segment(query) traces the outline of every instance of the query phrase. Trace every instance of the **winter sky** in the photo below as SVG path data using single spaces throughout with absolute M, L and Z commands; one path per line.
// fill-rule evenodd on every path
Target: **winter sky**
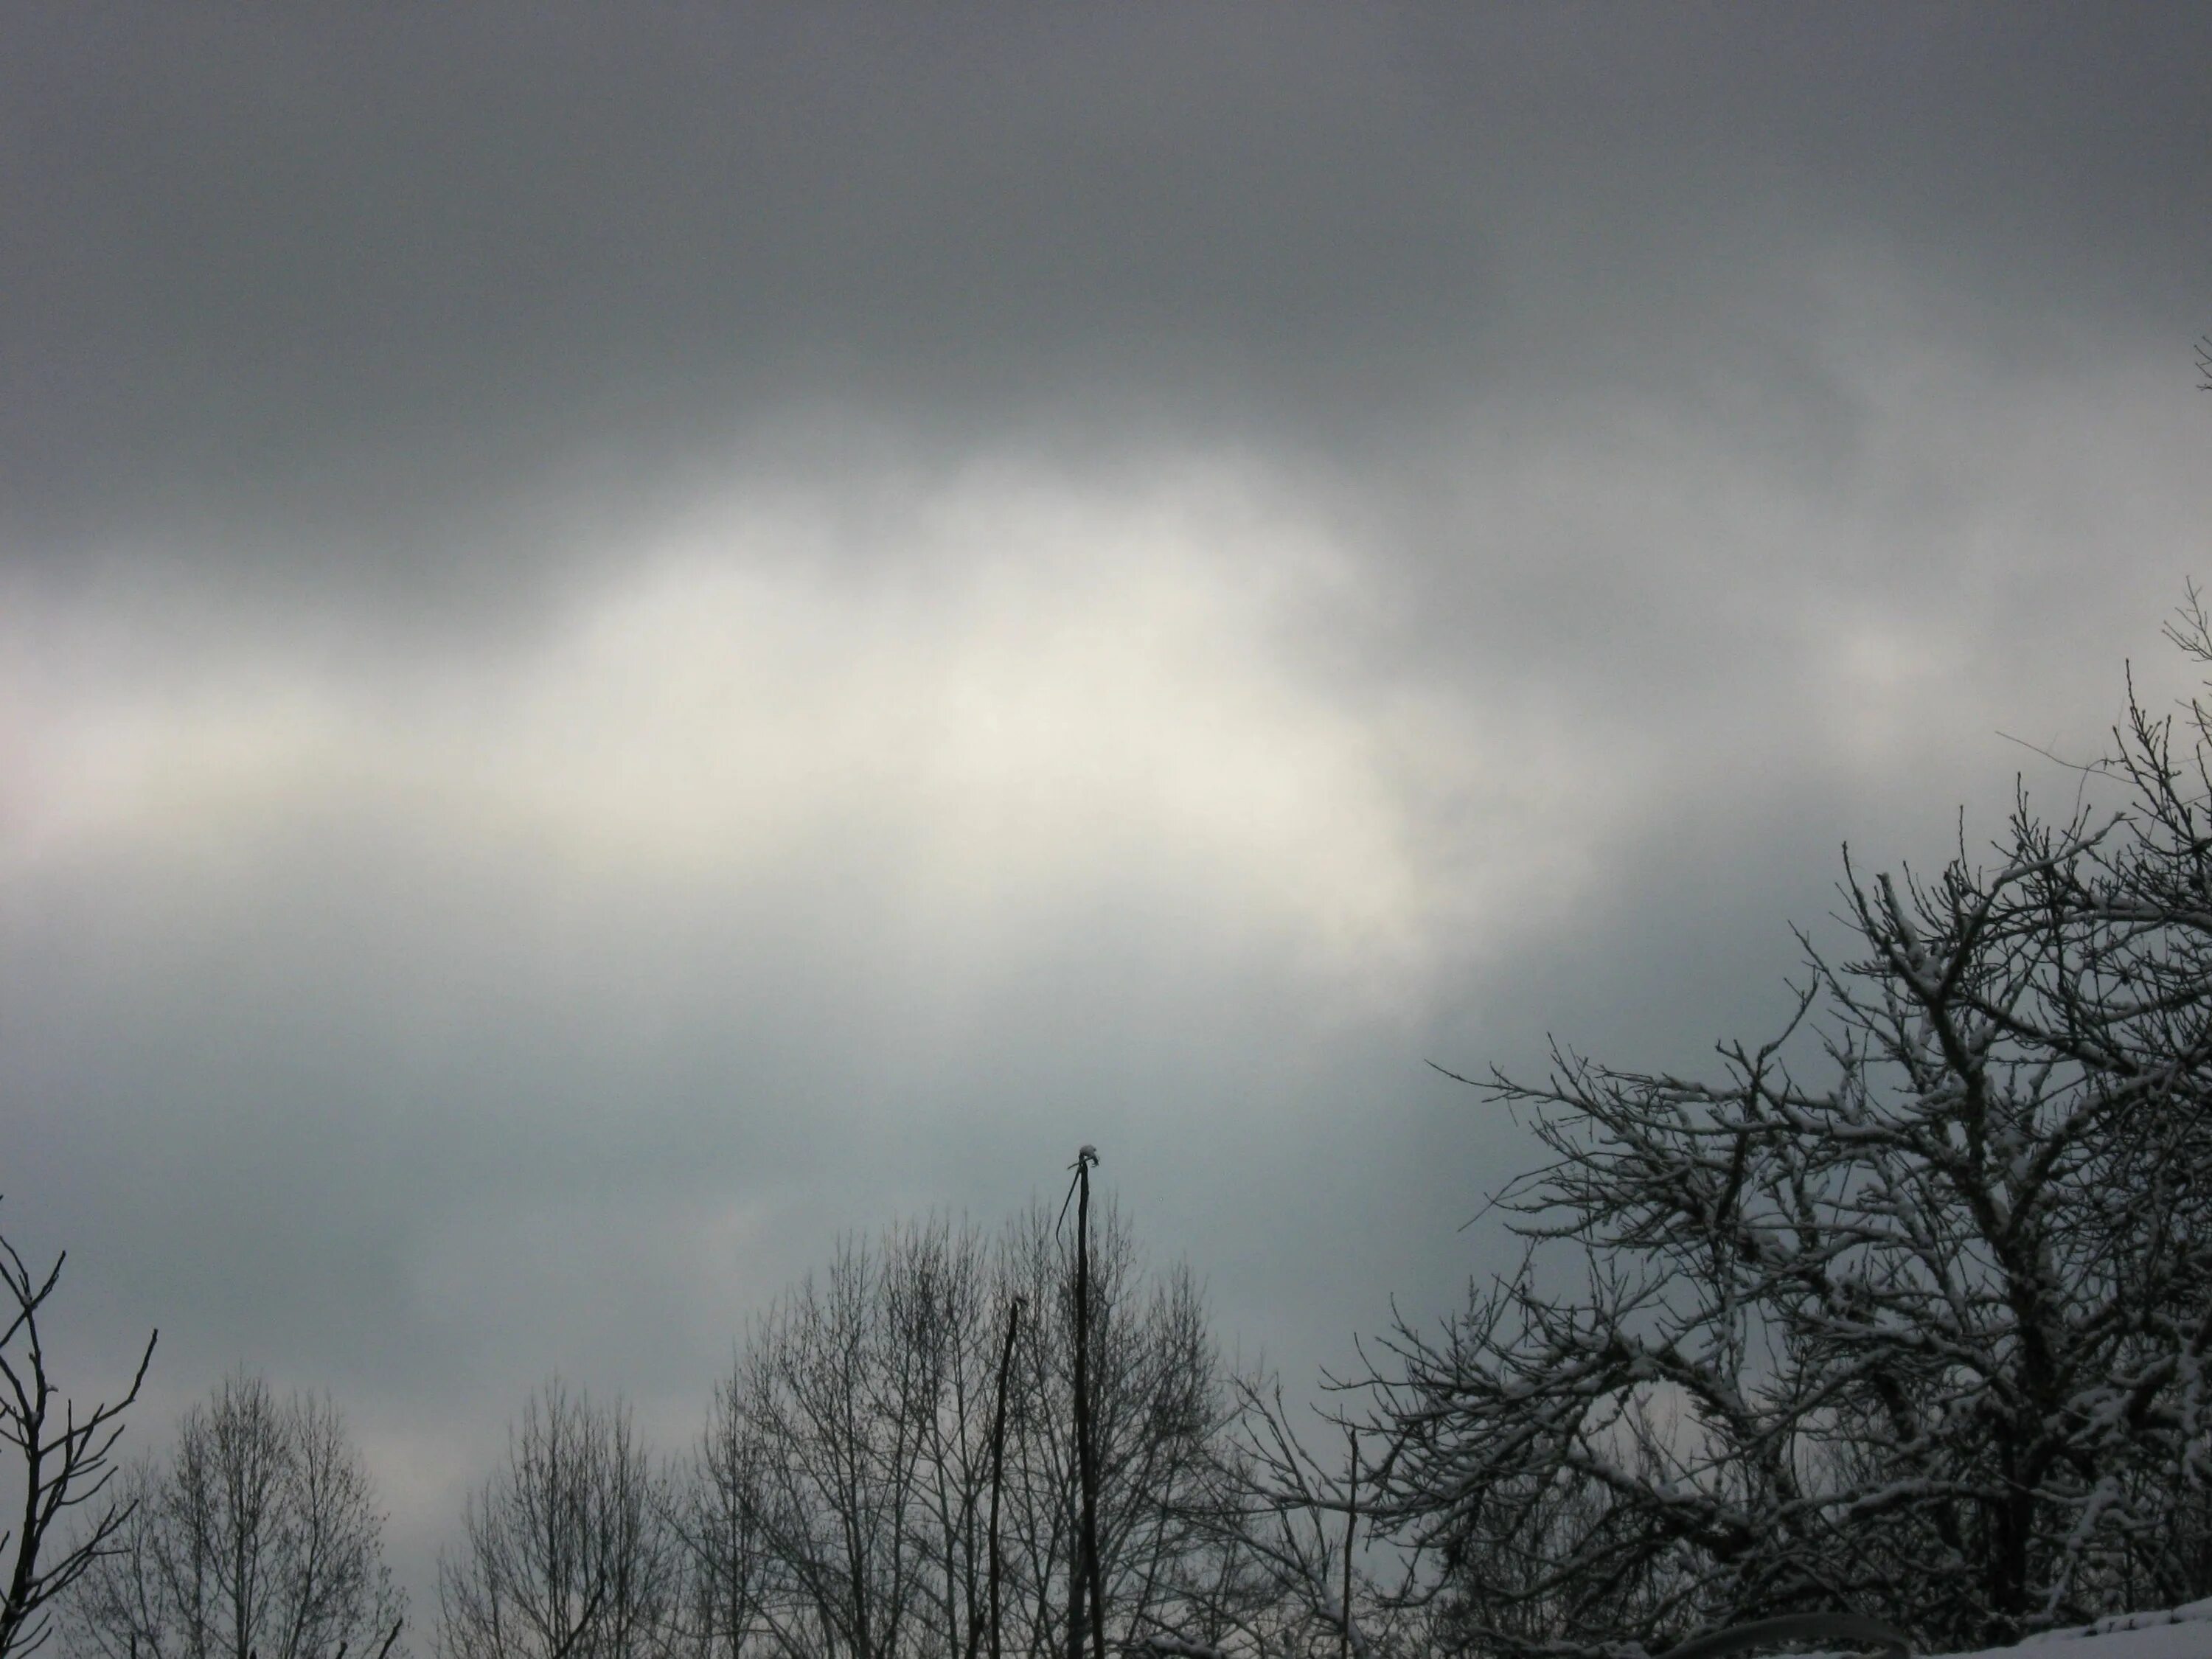
M 1999 826 L 2016 771 L 2057 799 L 2068 781 L 2023 744 L 2087 756 L 2136 683 L 2160 700 L 2189 683 L 2158 630 L 2191 576 L 2212 579 L 2212 411 L 2191 347 L 2212 325 L 2212 9 L 2200 6 L 1336 7 L 38 6 L 6 0 L 0 28 L 0 1223 L 28 1254 L 71 1253 L 52 1328 L 71 1388 L 96 1395 L 162 1330 L 137 1445 L 233 1365 L 332 1393 L 370 1453 L 416 1607 L 508 1416 L 548 1375 L 629 1398 L 664 1447 L 693 1434 L 746 1317 L 852 1231 L 935 1208 L 989 1222 L 1059 1185 L 1080 1141 L 1154 1253 L 1199 1270 L 1225 1343 L 1304 1382 L 1401 1310 L 1431 1319 L 1508 1255 L 1492 1224 L 1460 1228 L 1530 1152 L 1509 1120 L 1425 1066 L 1536 1067 L 1548 1030 L 1624 1065 L 1692 1066 L 1717 1037 L 1771 1030 L 1796 944 L 1833 906 L 1838 855 L 1925 864 Z

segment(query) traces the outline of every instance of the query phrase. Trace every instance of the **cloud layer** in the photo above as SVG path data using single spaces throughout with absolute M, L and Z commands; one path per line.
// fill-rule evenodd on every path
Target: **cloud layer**
M 2092 752 L 2135 670 L 2148 698 L 2186 688 L 2155 632 L 2204 555 L 2206 425 L 2188 344 L 2205 326 L 2205 22 L 2179 9 L 1742 11 L 1178 9 L 770 16 L 671 7 L 292 9 L 283 15 L 21 8 L 0 87 L 0 1118 L 11 1235 L 71 1253 L 70 1352 L 110 1371 L 147 1324 L 165 1328 L 148 1429 L 237 1362 L 336 1393 L 372 1450 L 414 1588 L 525 1390 L 550 1370 L 632 1395 L 668 1444 L 690 1433 L 746 1316 L 852 1230 L 937 1205 L 995 1219 L 1094 1140 L 1142 1233 L 1207 1275 L 1224 1335 L 1308 1376 L 1388 1313 L 1446 1309 L 1498 1241 L 1455 1231 L 1528 1148 L 1422 1063 L 1534 1065 L 1550 1030 L 1620 1059 L 1680 1066 L 1778 1013 L 1792 920 L 1819 925 L 1845 838 L 1876 862 L 1932 860 L 2004 810 L 2015 772 L 2067 787 L 2027 747 Z

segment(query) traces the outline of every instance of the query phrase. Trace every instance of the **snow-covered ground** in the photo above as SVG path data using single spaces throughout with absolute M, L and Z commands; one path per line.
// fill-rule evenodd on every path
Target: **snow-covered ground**
M 2167 1611 L 2115 1615 L 2078 1628 L 2046 1632 L 2029 1638 L 2014 1648 L 1990 1650 L 1959 1659 L 1996 1659 L 1997 1655 L 2033 1653 L 2033 1659 L 2212 1659 L 2212 1598 Z

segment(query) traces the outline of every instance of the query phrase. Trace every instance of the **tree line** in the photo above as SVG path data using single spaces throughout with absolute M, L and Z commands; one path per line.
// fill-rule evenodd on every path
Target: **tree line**
M 994 1233 L 937 1218 L 850 1241 L 752 1324 L 691 1448 L 656 1457 L 622 1405 L 550 1382 L 526 1404 L 441 1562 L 427 1644 L 445 1659 L 1094 1657 L 1099 1651 L 1264 1656 L 1651 1656 L 1745 1619 L 1823 1612 L 1878 1618 L 1940 1652 L 2212 1593 L 2212 711 L 2203 700 L 2160 714 L 2130 695 L 2110 745 L 2057 816 L 2021 792 L 2006 823 L 1932 872 L 1867 873 L 1847 849 L 1832 933 L 1807 933 L 1792 1016 L 1764 1040 L 1723 1042 L 1703 1078 L 1610 1066 L 1562 1047 L 1541 1080 L 1491 1074 L 1474 1086 L 1524 1116 L 1544 1161 L 1500 1194 L 1527 1253 L 1442 1322 L 1395 1323 L 1313 1415 L 1290 1412 L 1273 1380 L 1229 1372 L 1188 1268 L 1149 1269 L 1110 1201 L 1095 1234 L 1036 1203 Z M 0 1341 L 0 1433 L 16 1450 L 0 1659 L 44 1643 L 100 1659 L 355 1659 L 404 1640 L 368 1475 L 333 1407 L 235 1376 L 185 1419 L 167 1456 L 118 1464 L 114 1440 L 153 1351 L 119 1401 L 76 1412 L 48 1379 L 38 1324 L 57 1281 L 0 1249 L 15 1314 Z M 2168 637 L 2197 663 L 2212 665 L 2212 622 L 2193 593 Z
M 656 1466 L 634 1438 L 626 1413 L 551 1384 L 524 1412 L 503 1466 L 470 1502 L 463 1544 L 441 1564 L 440 1643 L 456 1659 L 606 1659 L 668 1647 L 703 1656 L 844 1654 L 858 1658 L 986 1652 L 995 1462 L 1004 1652 L 1066 1653 L 1079 1579 L 1078 1451 L 1071 1429 L 1068 1250 L 1048 1212 L 1031 1207 L 993 1237 L 939 1218 L 892 1228 L 875 1241 L 851 1240 L 756 1323 L 731 1372 L 715 1385 L 704 1431 L 684 1460 Z M 1223 1593 L 1182 1512 L 1214 1502 L 1208 1447 L 1224 1414 L 1221 1365 L 1188 1272 L 1142 1274 L 1129 1231 L 1110 1209 L 1094 1249 L 1091 1397 L 1100 1472 L 1100 1555 L 1107 1602 L 1118 1626 L 1136 1632 L 1218 1626 Z M 1017 1307 L 1048 1311 L 1002 1339 Z M 1003 1418 L 995 1385 L 1006 1357 Z
M 441 1554 L 430 1645 L 447 1659 L 633 1659 L 634 1656 L 958 1655 L 1075 1653 L 1099 1637 L 1086 1618 L 1079 1443 L 1072 1413 L 1076 1237 L 1048 1208 L 1033 1204 L 994 1233 L 937 1217 L 850 1240 L 752 1324 L 691 1448 L 668 1457 L 647 1446 L 626 1405 L 550 1380 L 521 1407 L 500 1464 L 465 1502 L 458 1541 Z M 364 1462 L 332 1404 L 239 1373 L 185 1414 L 166 1455 L 104 1468 L 70 1497 L 106 1505 L 77 1546 L 50 1631 L 30 1633 L 10 1654 L 58 1632 L 64 1651 L 106 1659 L 319 1659 L 397 1652 L 403 1607 L 382 1560 L 382 1528 Z M 1237 1538 L 1239 1494 L 1227 1437 L 1235 1399 L 1194 1279 L 1185 1266 L 1149 1272 L 1118 1206 L 1108 1201 L 1088 1242 L 1087 1401 L 1095 1462 L 1097 1581 L 1115 1652 L 1146 1639 L 1212 1648 L 1270 1620 L 1263 1565 Z

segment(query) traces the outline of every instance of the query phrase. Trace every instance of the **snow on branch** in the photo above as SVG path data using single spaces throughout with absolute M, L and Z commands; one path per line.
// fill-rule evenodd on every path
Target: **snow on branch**
M 1371 1350 L 1364 1433 L 1390 1450 L 1365 1512 L 1419 1570 L 1401 1599 L 1451 1644 L 1534 1655 L 1651 1654 L 1715 1625 L 1786 1613 L 1877 1614 L 1931 1645 L 1973 1646 L 2079 1622 L 2118 1605 L 2176 1604 L 2212 1588 L 2212 714 L 2190 704 L 2189 744 L 2133 704 L 2097 777 L 2126 792 L 2123 803 L 2047 820 L 2022 793 L 1987 865 L 1960 852 L 1936 875 L 1863 874 L 1846 855 L 1838 917 L 1851 941 L 1844 958 L 1806 945 L 1796 1011 L 1771 1042 L 1722 1043 L 1717 1075 L 1695 1079 L 1608 1066 L 1560 1048 L 1540 1082 L 1491 1074 L 1486 1092 L 1520 1109 L 1550 1158 L 1496 1200 L 1528 1243 L 1522 1264 L 1436 1330 L 1399 1324 Z M 2212 663 L 2212 623 L 2200 612 L 2175 637 Z M 1270 1465 L 1286 1493 L 1292 1456 L 1281 1450 Z

